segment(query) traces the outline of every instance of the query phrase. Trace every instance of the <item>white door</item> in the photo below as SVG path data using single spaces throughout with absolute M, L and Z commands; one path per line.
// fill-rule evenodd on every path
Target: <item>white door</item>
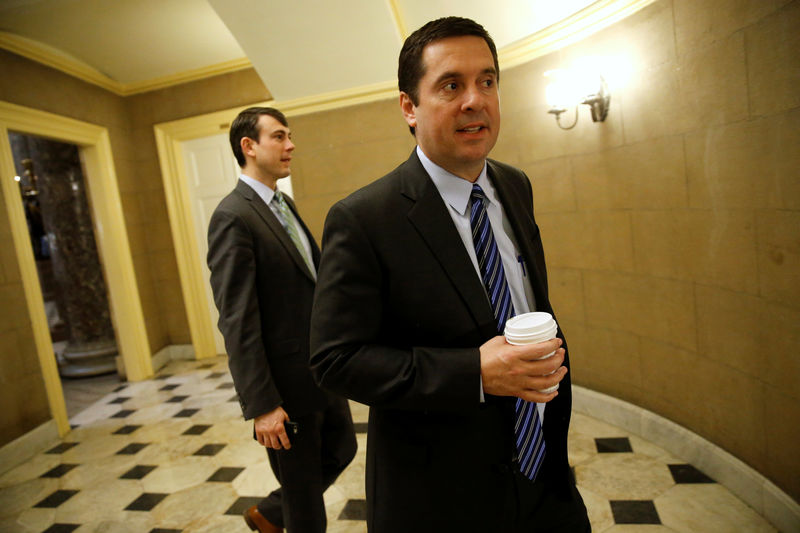
M 240 169 L 231 150 L 227 133 L 182 142 L 182 148 L 184 157 L 195 237 L 199 254 L 197 260 L 201 263 L 204 274 L 208 310 L 214 325 L 214 335 L 217 353 L 226 354 L 222 335 L 216 327 L 218 315 L 209 281 L 210 273 L 206 262 L 207 248 L 207 231 L 210 218 L 221 199 L 235 187 L 240 173 Z M 291 195 L 291 176 L 279 181 L 281 191 Z

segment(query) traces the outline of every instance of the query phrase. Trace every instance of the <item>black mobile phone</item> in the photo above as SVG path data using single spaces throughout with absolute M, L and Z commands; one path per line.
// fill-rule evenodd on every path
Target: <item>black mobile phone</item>
M 299 425 L 297 422 L 285 421 L 284 424 L 287 435 L 297 435 L 299 431 Z

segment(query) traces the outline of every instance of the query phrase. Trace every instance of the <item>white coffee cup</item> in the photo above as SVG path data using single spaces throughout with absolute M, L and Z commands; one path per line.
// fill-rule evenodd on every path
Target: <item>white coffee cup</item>
M 509 319 L 506 323 L 504 334 L 508 343 L 515 345 L 523 345 L 534 344 L 546 341 L 555 338 L 557 333 L 557 324 L 551 314 L 546 312 L 531 312 L 515 316 Z M 560 385 L 556 384 L 555 386 L 539 391 L 546 394 L 554 391 L 558 389 Z M 541 357 L 540 359 L 545 359 L 554 355 L 555 351 Z

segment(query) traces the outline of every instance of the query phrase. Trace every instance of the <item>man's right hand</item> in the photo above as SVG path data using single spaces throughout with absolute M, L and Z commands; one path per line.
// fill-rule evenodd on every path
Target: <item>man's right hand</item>
M 285 430 L 284 422 L 289 420 L 289 416 L 280 405 L 275 409 L 265 414 L 259 416 L 254 419 L 254 427 L 257 439 L 260 444 L 266 447 L 278 450 L 283 449 L 287 450 L 291 448 L 291 444 L 288 436 Z
M 563 366 L 565 351 L 561 346 L 563 341 L 557 338 L 531 345 L 510 345 L 503 336 L 497 336 L 488 341 L 480 347 L 481 374 L 484 393 L 500 396 L 515 396 L 527 401 L 543 403 L 552 400 L 559 393 L 556 391 L 546 394 L 539 392 L 559 383 L 567 373 L 567 368 Z M 554 355 L 545 359 L 540 358 L 554 351 Z

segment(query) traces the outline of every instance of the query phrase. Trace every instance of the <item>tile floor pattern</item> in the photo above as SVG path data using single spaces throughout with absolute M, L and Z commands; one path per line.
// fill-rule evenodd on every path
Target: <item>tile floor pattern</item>
M 74 429 L 62 442 L 0 476 L 0 532 L 224 532 L 248 532 L 240 513 L 276 486 L 264 450 L 251 439 L 251 424 L 242 420 L 225 359 L 172 362 L 153 380 L 123 385 L 71 419 Z M 692 532 L 759 532 L 776 531 L 763 518 L 710 478 L 655 445 L 598 420 L 575 413 L 570 436 L 570 456 L 595 532 L 623 533 Z M 331 533 L 365 532 L 364 473 L 367 407 L 352 404 L 360 448 L 354 461 L 325 495 Z

